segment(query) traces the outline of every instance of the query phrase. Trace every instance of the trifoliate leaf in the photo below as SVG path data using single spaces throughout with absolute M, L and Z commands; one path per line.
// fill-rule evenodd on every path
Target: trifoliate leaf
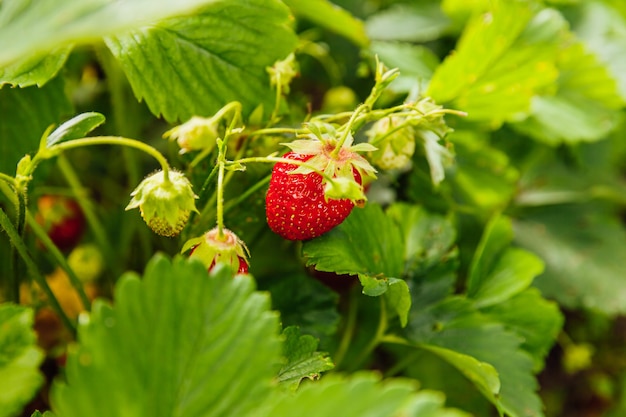
M 467 284 L 467 293 L 469 297 L 475 300 L 476 306 L 482 307 L 500 303 L 521 292 L 531 285 L 533 279 L 543 271 L 543 262 L 535 255 L 522 249 L 509 247 L 513 237 L 511 221 L 506 217 L 496 216 L 488 224 L 471 263 Z
M 535 288 L 530 288 L 525 291 L 516 295 L 505 302 L 490 306 L 480 311 L 504 324 L 508 330 L 512 331 L 523 338 L 522 348 L 534 358 L 534 372 L 538 372 L 543 368 L 545 358 L 554 343 L 563 323 L 563 317 L 557 304 L 542 297 L 540 292 Z
M 254 283 L 249 276 L 239 275 L 233 278 L 230 269 L 217 266 L 209 276 L 201 262 L 176 259 L 172 262 L 159 255 L 148 264 L 142 281 L 131 273 L 122 277 L 116 286 L 114 307 L 102 301 L 95 301 L 91 316 L 82 320 L 78 332 L 78 344 L 68 353 L 66 378 L 55 383 L 51 394 L 53 412 L 66 417 L 91 415 L 106 416 L 137 415 L 163 416 L 182 415 L 196 416 L 250 415 L 269 394 L 274 376 L 280 367 L 281 346 L 278 336 L 278 316 L 269 311 L 269 299 L 265 294 L 254 292 Z
M 372 40 L 393 41 L 426 42 L 437 39 L 449 28 L 450 20 L 442 11 L 439 2 L 420 2 L 416 4 L 397 4 L 387 9 L 378 12 L 367 19 L 366 26 L 367 32 Z
M 100 125 L 105 122 L 105 118 L 102 114 L 95 112 L 87 112 L 78 115 L 67 121 L 54 130 L 46 139 L 46 146 L 50 147 L 60 142 L 75 139 L 80 139 Z
M 58 123 L 72 111 L 71 105 L 65 94 L 62 79 L 56 78 L 42 87 L 12 88 L 5 86 L 0 89 L 0 114 L 5 116 L 0 127 L 0 172 L 14 176 L 18 161 L 26 154 L 37 150 L 43 133 L 50 125 Z
M 137 98 L 144 99 L 152 112 L 171 122 L 186 120 L 195 115 L 206 116 L 212 115 L 226 103 L 233 101 L 241 101 L 245 113 L 249 113 L 261 103 L 267 108 L 273 108 L 274 98 L 266 68 L 288 55 L 296 45 L 296 36 L 290 28 L 289 11 L 280 1 L 252 0 L 234 2 L 221 0 L 214 1 L 199 14 L 189 17 L 170 19 L 149 27 L 106 39 L 107 46 L 121 63 Z
M 365 47 L 369 42 L 364 26 L 363 22 L 332 2 L 327 0 L 285 0 L 284 2 L 289 6 L 297 17 L 306 19 L 325 29 L 338 34 L 348 39 L 360 47 Z
M 514 0 L 502 0 L 489 3 L 493 6 L 487 13 L 475 15 L 468 23 L 459 41 L 455 52 L 446 58 L 434 74 L 426 94 L 439 103 L 453 102 L 454 107 L 467 112 L 469 120 L 488 121 L 496 125 L 506 120 L 515 118 L 518 113 L 530 111 L 531 99 L 535 94 L 551 87 L 558 75 L 554 62 L 554 57 L 566 25 L 565 21 L 556 10 L 545 9 L 534 15 L 532 6 L 529 2 Z
M 591 53 L 586 51 L 582 43 L 576 42 L 558 54 L 557 65 L 560 73 L 557 82 L 557 90 L 555 95 L 542 95 L 533 98 L 530 118 L 513 126 L 537 139 L 553 145 L 563 142 L 570 143 L 599 140 L 616 127 L 620 119 L 619 111 L 625 103 L 618 93 L 616 81 L 608 72 L 607 68 Z
M 303 251 L 307 265 L 314 265 L 316 270 L 334 272 L 339 274 L 366 275 L 372 277 L 401 277 L 403 270 L 403 245 L 400 231 L 396 224 L 375 204 L 367 204 L 363 209 L 354 209 L 349 217 L 339 226 L 327 233 L 315 239 L 303 243 Z
M 260 409 L 257 415 L 261 417 L 292 417 L 296 415 L 327 416 L 335 416 L 339 412 L 344 417 L 418 416 L 423 417 L 468 417 L 465 413 L 443 408 L 443 396 L 438 393 L 430 392 L 419 392 L 414 382 L 407 379 L 395 379 L 382 381 L 379 375 L 369 372 L 360 372 L 350 376 L 344 376 L 336 374 L 324 376 L 320 382 L 304 385 L 293 395 L 280 395 L 268 401 L 269 405 Z
M 6 303 L 0 306 L 0 417 L 8 417 L 18 415 L 22 409 L 35 395 L 37 391 L 44 381 L 44 377 L 39 370 L 39 366 L 43 360 L 44 354 L 37 346 L 36 335 L 32 328 L 33 324 L 33 311 L 28 308 Z
M 300 328 L 291 326 L 284 329 L 283 334 L 285 338 L 284 349 L 284 355 L 287 362 L 281 369 L 278 374 L 278 379 L 280 383 L 295 391 L 298 387 L 301 381 L 306 378 L 313 380 L 319 379 L 321 373 L 331 369 L 335 366 L 326 352 L 317 352 L 318 342 L 313 336 L 300 334 Z
M 546 265 L 546 272 L 535 280 L 535 284 L 545 296 L 558 300 L 561 305 L 570 308 L 583 308 L 601 311 L 611 315 L 626 313 L 626 288 L 623 284 L 626 268 L 623 261 L 626 257 L 626 231 L 621 221 L 613 215 L 584 204 L 550 206 L 536 209 L 522 216 L 514 225 L 516 242 L 541 256 Z
M 34 85 L 41 87 L 55 76 L 64 65 L 72 48 L 73 47 L 69 46 L 58 49 L 42 55 L 40 54 L 24 58 L 4 67 L 0 67 L 0 85 L 9 84 L 13 86 L 26 87 Z

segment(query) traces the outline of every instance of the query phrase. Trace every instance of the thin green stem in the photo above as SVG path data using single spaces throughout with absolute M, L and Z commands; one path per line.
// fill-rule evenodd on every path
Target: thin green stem
M 272 113 L 270 119 L 270 124 L 275 124 L 279 119 L 278 114 L 280 110 L 280 105 L 282 97 L 282 93 L 281 74 L 279 70 L 276 74 L 277 79 L 276 86 L 276 90 L 275 105 Z
M 95 212 L 91 203 L 85 192 L 75 171 L 67 159 L 64 155 L 59 155 L 57 162 L 60 169 L 71 189 L 81 209 L 98 244 L 102 251 L 107 263 L 116 277 L 120 276 L 122 272 L 116 259 L 115 251 L 109 240 L 105 229 Z
M 335 369 L 339 369 L 340 366 L 349 348 L 355 333 L 358 310 L 358 301 L 360 294 L 359 290 L 356 287 L 351 290 L 348 302 L 349 302 L 347 319 L 346 318 L 345 327 L 339 345 L 333 357 L 335 365 Z
M 217 191 L 217 215 L 218 239 L 224 238 L 224 232 L 223 234 L 224 224 L 224 165 L 224 161 L 222 160 L 218 162 L 219 168 L 218 168 Z
M 330 155 L 333 158 L 337 158 L 341 149 L 343 145 L 346 141 L 350 134 L 354 123 L 361 112 L 369 107 L 364 104 L 362 104 L 354 111 L 347 123 L 341 127 L 345 127 L 345 128 L 341 136 L 339 141 L 333 150 Z
M 31 214 L 27 210 L 26 215 L 26 220 L 28 225 L 32 230 L 57 263 L 67 274 L 71 284 L 77 292 L 85 310 L 90 310 L 90 301 L 85 292 L 81 282 L 59 249 L 50 238 L 42 226 L 33 218 Z
M 48 284 L 45 277 L 41 273 L 33 260 L 30 256 L 24 242 L 4 211 L 0 207 L 0 227 L 7 232 L 12 245 L 17 251 L 26 265 L 27 270 L 31 276 L 44 292 L 48 298 L 52 308 L 58 315 L 66 327 L 74 334 L 76 331 L 75 326 L 64 311 Z M 19 298 L 19 290 L 18 292 L 18 300 Z
M 143 142 L 133 139 L 115 136 L 101 136 L 95 137 L 83 138 L 57 144 L 50 149 L 56 152 L 60 152 L 85 146 L 102 145 L 119 145 L 134 148 L 146 153 L 155 158 L 159 163 L 164 173 L 165 181 L 169 181 L 169 173 L 170 167 L 166 158 L 155 148 Z
M 11 185 L 15 185 L 16 182 L 14 177 L 8 175 L 1 172 L 0 173 L 0 180 L 1 180 Z
M 292 134 L 297 135 L 305 132 L 305 129 L 290 128 L 284 127 L 276 127 L 274 128 L 267 128 L 259 129 L 255 131 L 248 133 L 248 136 L 251 137 L 263 135 L 280 134 Z
M 387 329 L 387 318 L 386 305 L 385 300 L 383 296 L 379 296 L 380 302 L 380 312 L 379 321 L 376 332 L 374 336 L 368 344 L 361 352 L 357 358 L 354 362 L 357 366 L 364 362 L 367 358 L 381 342 L 384 336 Z

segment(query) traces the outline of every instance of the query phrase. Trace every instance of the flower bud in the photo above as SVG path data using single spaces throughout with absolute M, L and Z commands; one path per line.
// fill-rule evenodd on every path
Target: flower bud
M 176 236 L 183 228 L 187 222 L 191 211 L 197 211 L 194 200 L 198 197 L 194 194 L 190 181 L 180 172 L 170 170 L 166 179 L 163 171 L 158 171 L 144 179 L 131 194 L 132 198 L 126 209 L 127 210 L 138 207 L 145 222 L 154 232 L 160 235 L 169 237 Z
M 199 150 L 212 150 L 216 145 L 216 140 L 219 136 L 219 119 L 207 118 L 195 116 L 186 122 L 169 130 L 163 134 L 163 137 L 172 140 L 176 140 L 180 148 L 180 153 L 184 153 Z
M 406 118 L 401 116 L 390 116 L 377 121 L 369 130 L 366 134 L 369 138 L 369 142 L 379 149 L 371 153 L 371 161 L 383 170 L 402 169 L 409 167 L 413 155 L 415 151 L 415 136 L 414 127 L 409 124 L 402 126 L 406 121 Z
M 249 252 L 244 242 L 234 233 L 227 229 L 223 228 L 221 237 L 217 227 L 210 230 L 200 237 L 192 239 L 186 242 L 182 249 L 182 253 L 191 248 L 190 258 L 200 259 L 209 272 L 217 263 L 224 263 L 230 265 L 233 270 L 240 274 L 244 274 L 248 273 L 248 260 Z
M 298 75 L 298 66 L 293 53 L 291 53 L 283 60 L 276 61 L 272 67 L 267 67 L 267 71 L 270 76 L 270 82 L 272 87 L 280 85 L 284 93 L 289 93 L 289 87 L 292 80 L 294 78 Z

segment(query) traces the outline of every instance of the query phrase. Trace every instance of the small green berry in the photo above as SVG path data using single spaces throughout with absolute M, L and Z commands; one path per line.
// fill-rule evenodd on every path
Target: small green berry
M 156 233 L 160 235 L 170 237 L 178 235 L 186 224 L 191 211 L 197 211 L 195 204 L 196 196 L 188 179 L 179 171 L 170 171 L 167 179 L 162 171 L 158 171 L 144 179 L 131 194 L 132 198 L 126 209 L 139 208 L 142 217 L 148 226 Z

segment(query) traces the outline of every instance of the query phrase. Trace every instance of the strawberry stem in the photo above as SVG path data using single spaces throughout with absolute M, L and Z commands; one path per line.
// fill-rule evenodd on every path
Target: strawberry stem
M 345 128 L 341 136 L 339 141 L 333 150 L 330 155 L 333 159 L 337 159 L 339 155 L 341 149 L 343 145 L 346 141 L 350 133 L 351 133 L 352 127 L 360 114 L 370 106 L 364 103 L 358 106 L 351 116 L 347 123 L 343 126 L 341 126 Z

